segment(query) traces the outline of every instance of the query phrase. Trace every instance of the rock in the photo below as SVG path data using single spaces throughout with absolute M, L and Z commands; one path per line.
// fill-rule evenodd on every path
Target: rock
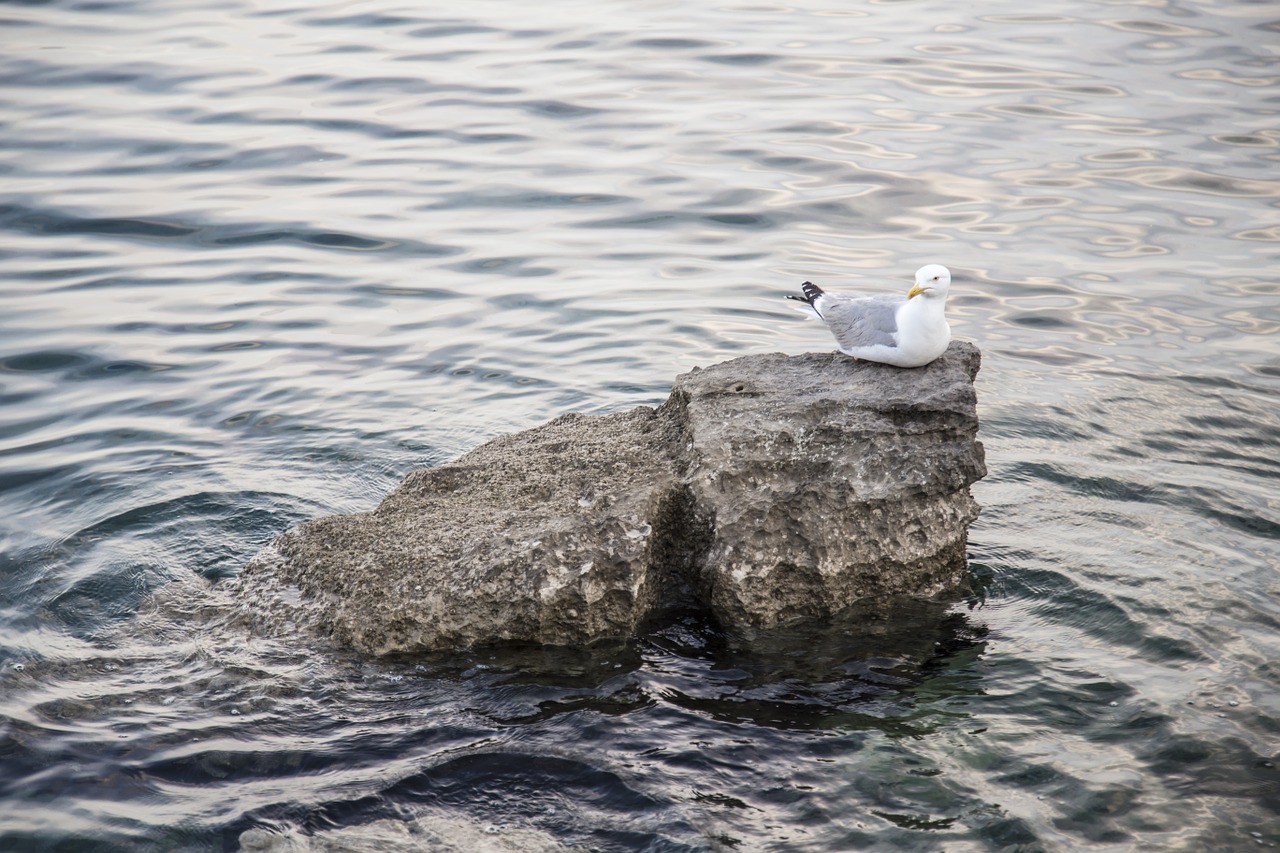
M 863 598 L 937 591 L 955 583 L 964 572 L 967 528 L 979 512 L 967 486 L 986 474 L 982 447 L 977 441 L 976 400 L 972 383 L 980 357 L 972 345 L 953 345 L 945 357 L 923 368 L 908 371 L 855 361 L 842 355 L 750 356 L 678 377 L 669 402 L 688 434 L 685 477 L 699 509 L 713 518 L 714 537 L 701 569 L 714 613 L 728 625 L 770 626 L 805 618 L 823 618 Z
M 369 654 L 384 654 L 517 641 L 567 645 L 631 636 L 672 607 L 708 607 L 725 629 L 751 629 L 825 617 L 852 604 L 897 595 L 930 595 L 963 581 L 967 526 L 978 514 L 968 486 L 985 475 L 973 384 L 980 353 L 968 343 L 953 343 L 943 357 L 923 368 L 904 370 L 838 355 L 752 355 L 679 376 L 665 405 L 596 417 L 567 415 L 532 430 L 496 439 L 445 465 L 413 472 L 372 512 L 310 521 L 280 536 L 230 582 L 244 609 L 266 631 L 293 622 Z
M 684 555 L 698 552 L 679 518 L 687 489 L 676 479 L 671 422 L 643 407 L 599 418 L 568 414 L 536 429 L 496 439 L 445 465 L 413 472 L 373 512 L 325 518 L 303 524 L 278 538 L 248 565 L 240 577 L 251 602 L 270 600 L 283 584 L 298 588 L 302 613 L 342 643 L 373 654 L 510 641 L 568 644 L 629 635 L 669 591 L 662 575 L 683 575 Z

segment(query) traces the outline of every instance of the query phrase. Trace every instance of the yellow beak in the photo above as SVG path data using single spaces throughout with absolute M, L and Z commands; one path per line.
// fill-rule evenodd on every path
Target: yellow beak
M 908 291 L 907 296 L 908 300 L 913 297 L 922 293 L 929 288 L 922 287 L 918 284 L 914 284 L 912 288 Z

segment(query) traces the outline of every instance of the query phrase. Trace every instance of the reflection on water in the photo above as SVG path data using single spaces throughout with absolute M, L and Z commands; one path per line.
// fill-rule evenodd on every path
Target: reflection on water
M 1274 29 L 1264 6 L 1077 4 L 1044 9 L 867 2 L 854 7 L 575 2 L 420 9 L 378 2 L 299 7 L 229 2 L 9 4 L 0 96 L 0 330 L 0 839 L 5 849 L 235 849 L 243 831 L 336 835 L 388 819 L 426 834 L 432 822 L 598 850 L 1228 850 L 1280 844 L 1277 479 L 1280 288 Z M 892 623 L 838 622 L 825 631 L 731 639 L 690 617 L 634 642 L 588 650 L 509 650 L 383 663 L 251 639 L 227 620 L 216 586 L 275 534 L 307 517 L 369 508 L 408 471 L 568 410 L 599 412 L 662 400 L 675 373 L 748 352 L 827 348 L 826 333 L 786 310 L 780 296 L 806 277 L 844 290 L 905 288 L 915 267 L 931 260 L 953 268 L 952 328 L 984 349 L 979 391 L 991 475 L 974 490 L 985 511 L 971 533 L 974 601 L 906 607 Z

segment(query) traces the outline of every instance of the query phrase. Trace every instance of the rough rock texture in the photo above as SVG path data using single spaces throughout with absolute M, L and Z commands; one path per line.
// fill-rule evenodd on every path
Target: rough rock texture
M 279 537 L 248 565 L 240 580 L 258 599 L 285 584 L 298 587 L 298 605 L 343 643 L 374 653 L 453 647 L 508 640 L 568 644 L 629 635 L 669 591 L 664 575 L 685 575 L 689 556 L 697 552 L 681 519 L 686 490 L 677 480 L 672 452 L 673 424 L 648 407 L 602 417 L 565 415 L 541 427 L 491 441 L 448 464 L 413 472 L 373 512 L 324 518 L 303 524 Z
M 714 542 L 701 563 L 713 611 L 730 625 L 768 626 L 808 617 L 825 617 L 863 598 L 934 591 L 955 582 L 964 567 L 967 528 L 979 512 L 967 486 L 986 474 L 977 432 L 976 403 L 972 381 L 978 366 L 978 351 L 970 345 L 956 344 L 939 360 L 922 369 L 906 370 L 855 361 L 839 354 L 794 357 L 750 356 L 678 377 L 668 404 L 687 433 L 686 477 L 698 508 L 714 518 Z
M 372 512 L 310 521 L 283 535 L 254 558 L 231 585 L 263 626 L 294 621 L 368 653 L 409 652 L 511 641 L 568 644 L 627 637 L 672 606 L 707 606 L 726 628 L 766 627 L 828 615 L 858 601 L 900 594 L 927 595 L 957 584 L 964 575 L 967 526 L 979 511 L 967 487 L 985 474 L 973 385 L 980 353 L 968 343 L 953 343 L 944 356 L 924 368 L 904 370 L 827 354 L 749 356 L 679 376 L 667 404 L 599 417 L 566 415 L 536 429 L 496 439 L 445 465 L 412 473 Z

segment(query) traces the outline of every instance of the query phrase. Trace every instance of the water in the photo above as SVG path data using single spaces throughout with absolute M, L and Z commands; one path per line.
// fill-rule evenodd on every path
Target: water
M 1274 8 L 1258 3 L 850 3 L 392 3 L 107 2 L 5 4 L 0 177 L 0 845 L 5 850 L 234 850 L 247 829 L 326 835 L 383 820 L 450 820 L 499 842 L 524 829 L 576 850 L 1240 851 L 1280 845 L 1280 591 L 1278 549 L 1280 141 Z M 985 508 L 970 541 L 978 598 L 739 647 L 691 617 L 656 635 L 588 651 L 481 652 L 387 663 L 246 639 L 222 626 L 216 586 L 276 534 L 307 517 L 369 508 L 406 473 L 568 410 L 603 412 L 661 400 L 678 372 L 750 352 L 828 350 L 830 341 L 780 299 L 805 277 L 834 288 L 905 289 L 916 266 L 931 260 L 953 268 L 952 328 L 985 351 L 978 393 L 991 475 L 974 489 Z

